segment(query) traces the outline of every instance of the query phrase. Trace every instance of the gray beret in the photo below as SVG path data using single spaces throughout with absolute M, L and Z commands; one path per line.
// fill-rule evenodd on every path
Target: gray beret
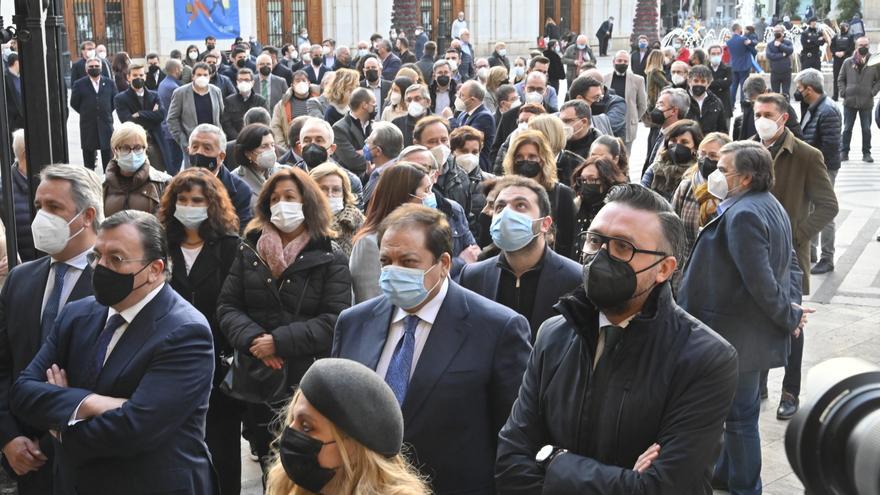
M 369 449 L 388 457 L 392 457 L 400 452 L 403 436 L 403 421 L 401 409 L 390 387 L 372 370 L 357 362 L 345 359 L 328 358 L 316 361 L 300 380 L 300 389 L 311 405 L 331 421 L 334 425 Z

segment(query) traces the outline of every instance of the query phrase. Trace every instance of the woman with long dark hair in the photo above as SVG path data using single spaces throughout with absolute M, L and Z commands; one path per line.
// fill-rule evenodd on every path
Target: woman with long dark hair
M 113 62 L 111 66 L 115 83 L 118 92 L 126 91 L 129 87 L 128 78 L 129 68 L 131 64 L 131 59 L 127 53 L 121 50 L 114 55 Z

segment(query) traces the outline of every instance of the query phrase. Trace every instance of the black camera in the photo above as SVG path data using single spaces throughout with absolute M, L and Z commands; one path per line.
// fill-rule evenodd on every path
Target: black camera
M 806 392 L 809 398 L 791 420 L 785 435 L 785 444 L 788 460 L 809 495 L 880 495 L 880 366 L 856 358 L 835 358 L 815 366 L 809 373 Z

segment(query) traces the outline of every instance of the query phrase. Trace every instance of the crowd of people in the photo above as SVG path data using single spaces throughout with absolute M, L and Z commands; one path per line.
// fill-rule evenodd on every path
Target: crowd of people
M 777 418 L 790 419 L 798 409 L 801 363 L 811 275 L 834 270 L 835 176 L 846 156 L 856 113 L 862 121 L 865 161 L 870 159 L 870 113 L 880 80 L 866 37 L 853 40 L 834 86 L 843 114 L 818 68 L 804 68 L 792 79 L 797 112 L 787 98 L 791 76 L 751 74 L 756 41 L 736 24 L 727 43 L 690 51 L 679 39 L 665 49 L 645 36 L 612 56 L 613 71 L 602 72 L 584 33 L 565 45 L 557 38 L 525 57 L 511 57 L 503 40 L 483 59 L 471 43 L 464 14 L 458 15 L 450 47 L 442 52 L 420 27 L 387 40 L 378 34 L 349 48 L 331 39 L 273 47 L 241 40 L 222 52 L 215 39 L 139 63 L 86 40 L 73 67 L 70 107 L 78 113 L 84 165 L 49 165 L 29 184 L 24 130 L 14 131 L 13 210 L 22 264 L 9 271 L 0 296 L 0 431 L 4 465 L 16 478 L 20 493 L 240 493 L 242 436 L 262 468 L 265 493 L 711 493 L 712 486 L 738 494 L 761 493 L 761 448 L 758 419 L 769 368 L 786 368 Z M 649 127 L 645 164 L 630 161 L 641 126 Z M 778 37 L 766 47 L 773 64 L 791 56 L 790 44 Z M 600 26 L 600 57 L 606 53 L 614 18 Z M 31 219 L 29 191 L 33 190 L 37 214 Z

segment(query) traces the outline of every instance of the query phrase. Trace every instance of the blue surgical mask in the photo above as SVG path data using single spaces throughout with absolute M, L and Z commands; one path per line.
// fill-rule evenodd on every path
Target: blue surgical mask
M 540 219 L 533 219 L 526 215 L 515 211 L 509 208 L 505 208 L 499 213 L 494 215 L 490 227 L 490 234 L 495 245 L 503 251 L 508 252 L 514 252 L 524 248 L 538 235 L 533 232 L 533 223 Z
M 364 158 L 367 162 L 371 162 L 373 161 L 373 157 L 368 144 L 365 143 L 363 147 L 363 154 Z
M 643 41 L 641 42 L 639 42 L 638 45 L 640 49 L 644 49 L 648 47 L 648 43 Z
M 431 193 L 426 195 L 422 200 L 423 205 L 430 208 L 436 209 L 438 204 L 435 193 Z
M 429 294 L 436 286 L 429 289 L 425 288 L 424 279 L 428 272 L 437 266 L 436 264 L 427 270 L 422 270 L 391 265 L 383 266 L 380 276 L 380 287 L 383 293 L 394 306 L 404 309 L 416 308 L 426 300 Z M 442 283 L 442 277 L 437 283 Z
M 116 159 L 117 164 L 122 171 L 128 173 L 133 173 L 137 171 L 142 167 L 146 160 L 146 151 L 136 152 L 133 151 L 128 153 L 120 154 Z

